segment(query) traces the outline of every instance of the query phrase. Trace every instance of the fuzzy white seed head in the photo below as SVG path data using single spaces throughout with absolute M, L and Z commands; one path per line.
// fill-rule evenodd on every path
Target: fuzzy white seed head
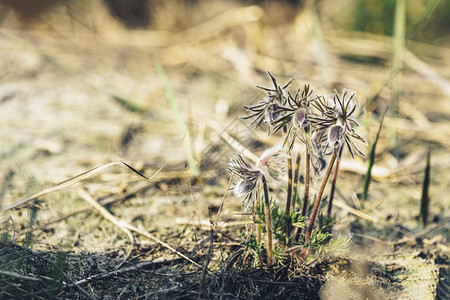
M 253 180 L 250 180 L 240 179 L 234 188 L 234 192 L 235 196 L 239 197 L 242 196 L 246 196 L 250 193 L 254 191 L 257 184 L 257 179 Z
M 278 146 L 276 146 L 265 151 L 261 156 L 258 162 L 258 168 L 269 175 L 276 180 L 280 180 L 282 176 L 286 173 L 287 167 L 287 160 L 288 156 L 286 153 L 286 151 Z

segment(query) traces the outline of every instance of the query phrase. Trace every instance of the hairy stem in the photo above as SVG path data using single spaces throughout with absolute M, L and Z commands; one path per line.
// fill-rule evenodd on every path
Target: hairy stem
M 306 216 L 307 211 L 308 207 L 309 196 L 310 176 L 310 148 L 309 137 L 307 133 L 306 155 L 305 174 L 305 188 L 304 201 L 302 209 L 302 216 Z
M 296 199 L 297 201 L 298 189 L 299 171 L 299 167 L 301 159 L 301 154 L 302 153 L 298 152 L 295 165 L 295 171 L 293 181 L 293 195 L 291 203 L 292 209 L 293 210 L 295 209 Z
M 292 159 L 290 155 L 290 151 L 288 151 L 288 157 L 287 161 L 288 167 L 288 186 L 286 204 L 286 211 L 285 209 L 286 216 L 289 216 L 291 207 L 292 192 L 293 178 Z M 291 230 L 291 224 L 286 224 L 285 233 L 286 231 L 286 237 L 290 235 L 289 234 Z M 286 239 L 283 244 L 286 245 Z
M 320 189 L 316 198 L 315 205 L 313 211 L 311 215 L 310 221 L 306 235 L 305 240 L 305 244 L 307 243 L 311 235 L 316 216 L 317 216 L 318 210 L 325 187 L 330 175 L 332 169 L 336 159 L 338 150 L 340 149 L 335 148 L 325 176 L 323 179 Z
M 331 216 L 333 199 L 334 197 L 336 185 L 336 181 L 337 181 L 339 167 L 341 155 L 342 155 L 342 147 L 341 147 L 338 155 L 338 159 L 336 163 L 335 170 L 334 168 L 333 176 L 332 180 L 330 193 L 328 207 L 327 212 L 327 216 Z
M 306 133 L 306 150 L 305 171 L 305 190 L 303 204 L 301 215 L 306 218 L 306 215 L 308 207 L 309 197 L 310 175 L 310 144 L 309 135 L 310 134 Z M 295 239 L 298 242 L 301 233 L 303 229 L 304 228 L 298 228 L 297 231 Z
M 290 211 L 291 205 L 292 192 L 293 178 L 292 159 L 290 156 L 290 153 L 288 153 L 288 157 L 287 161 L 288 167 L 288 187 L 287 191 L 286 210 L 286 214 L 288 215 Z
M 258 214 L 256 214 L 256 220 L 258 221 L 257 228 L 257 233 L 256 240 L 259 245 L 261 242 L 261 236 L 262 232 L 260 218 Z M 260 211 L 259 210 L 261 204 L 259 190 L 258 190 L 256 194 L 256 200 L 257 198 L 256 207 L 256 211 Z
M 266 181 L 265 176 L 262 176 L 262 179 L 264 191 L 265 208 L 266 214 L 266 218 L 267 240 L 267 246 L 268 260 L 267 258 L 268 265 L 272 265 L 273 263 L 272 248 L 273 247 L 272 242 L 272 226 L 271 213 L 269 197 L 267 182 Z

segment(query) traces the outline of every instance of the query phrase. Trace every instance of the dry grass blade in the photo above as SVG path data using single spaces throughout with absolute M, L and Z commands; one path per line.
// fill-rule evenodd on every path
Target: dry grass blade
M 222 198 L 221 203 L 220 205 L 214 222 L 216 226 L 218 226 L 218 222 L 223 209 L 224 203 L 227 196 L 229 190 L 231 186 L 233 177 L 231 175 L 230 177 L 227 186 L 227 187 L 225 190 L 225 192 Z M 225 225 L 225 222 L 224 223 Z
M 18 208 L 22 206 L 28 202 L 40 197 L 44 196 L 50 193 L 63 189 L 90 177 L 95 174 L 109 167 L 116 165 L 123 165 L 147 180 L 151 180 L 156 177 L 174 156 L 178 152 L 184 141 L 186 135 L 185 133 L 182 140 L 177 148 L 171 155 L 167 161 L 150 177 L 146 176 L 132 167 L 128 164 L 122 161 L 117 161 L 102 165 L 89 170 L 75 176 L 69 179 L 59 183 L 52 187 L 39 192 L 33 195 L 18 201 L 2 209 L 3 212 Z M 3 218 L 0 223 L 4 222 Z
M 28 197 L 18 201 L 2 209 L 4 211 L 8 211 L 14 209 L 20 208 L 28 202 L 51 193 L 73 185 L 74 184 L 86 179 L 99 172 L 105 169 L 115 165 L 123 165 L 130 169 L 134 172 L 148 180 L 149 178 L 137 171 L 126 163 L 122 161 L 116 161 L 114 162 L 108 163 L 94 168 L 73 177 L 69 179 L 59 183 L 52 187 L 39 192 Z
M 5 271 L 0 270 L 0 275 L 1 275 L 13 278 L 24 280 L 37 282 L 41 283 L 43 280 L 43 279 L 35 277 L 31 277 L 18 274 L 13 272 Z
M 384 88 L 388 86 L 401 71 L 403 71 L 404 67 L 403 67 L 399 66 L 401 67 L 391 70 L 390 74 L 384 79 L 380 85 L 375 88 L 375 92 L 374 92 L 370 95 L 366 101 L 365 105 L 366 107 L 380 95 Z
M 126 233 L 130 238 L 130 239 L 134 245 L 134 240 L 133 236 L 129 230 L 133 231 L 153 240 L 168 249 L 175 253 L 179 256 L 185 259 L 200 269 L 204 268 L 203 267 L 185 255 L 178 251 L 168 244 L 161 240 L 155 236 L 144 230 L 141 230 L 121 220 L 118 220 L 96 201 L 84 190 L 79 191 L 81 197 L 87 201 L 97 209 L 102 215 L 113 223 Z M 129 257 L 129 253 L 124 260 L 124 261 Z M 121 266 L 123 262 L 117 267 L 117 268 Z
M 122 261 L 121 263 L 116 266 L 117 270 L 130 256 L 135 243 L 134 242 L 134 238 L 131 232 L 126 228 L 122 225 L 122 221 L 119 220 L 110 213 L 93 198 L 92 197 L 85 189 L 80 189 L 79 191 L 79 195 L 96 209 L 97 209 L 100 214 L 105 218 L 117 226 L 123 231 L 126 233 L 129 238 L 131 242 L 131 247 L 126 256 Z
M 440 90 L 448 96 L 450 96 L 450 86 L 449 81 L 444 78 L 446 77 L 441 76 L 435 69 L 431 67 L 425 62 L 410 51 L 405 48 L 404 55 L 404 64 L 410 68 L 414 70 L 421 75 L 431 83 L 433 83 L 436 87 L 436 88 Z
M 378 221 L 377 218 L 373 217 L 362 212 L 349 206 L 343 202 L 341 201 L 336 201 L 335 200 L 334 205 L 342 209 L 344 209 L 348 211 L 350 213 L 362 219 L 364 219 L 368 221 L 376 223 Z
M 137 194 L 142 193 L 153 187 L 154 183 L 146 182 L 140 185 L 123 194 L 109 196 L 105 198 L 99 199 L 99 204 L 103 206 L 111 205 L 112 204 L 122 202 L 136 195 Z M 85 208 L 81 208 L 61 216 L 54 219 L 48 220 L 44 223 L 39 225 L 37 228 L 42 229 L 52 224 L 56 223 L 74 216 L 81 213 L 86 213 L 92 210 L 92 207 Z M 21 231 L 23 233 L 31 232 L 34 229 L 28 228 Z M 1 224 L 1 219 L 0 222 Z

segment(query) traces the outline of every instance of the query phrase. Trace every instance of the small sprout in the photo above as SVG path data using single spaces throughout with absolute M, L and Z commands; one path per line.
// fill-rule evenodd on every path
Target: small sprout
M 322 245 L 318 250 L 317 254 L 321 256 L 335 256 L 344 255 L 349 251 L 352 237 L 351 235 L 343 235 L 339 234 L 337 237 L 333 237 L 326 245 Z
M 371 181 L 372 168 L 373 168 L 375 162 L 376 148 L 380 135 L 384 120 L 384 118 L 388 110 L 388 108 L 386 108 L 381 118 L 376 137 L 372 145 L 371 149 L 369 153 L 369 159 L 367 171 L 364 178 L 363 186 L 363 190 L 361 194 L 361 208 L 364 208 L 364 205 L 368 195 L 369 186 Z
M 430 179 L 430 172 L 431 166 L 430 162 L 431 154 L 431 148 L 429 148 L 427 154 L 426 161 L 426 165 L 424 173 L 424 177 L 422 189 L 421 203 L 420 212 L 420 218 L 424 227 L 427 226 L 428 222 L 429 211 L 430 201 L 429 193 Z

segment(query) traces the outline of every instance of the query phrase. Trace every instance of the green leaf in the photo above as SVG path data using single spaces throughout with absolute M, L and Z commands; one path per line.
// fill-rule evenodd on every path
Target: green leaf
M 386 108 L 381 118 L 379 126 L 376 137 L 371 148 L 371 150 L 369 154 L 369 162 L 367 171 L 364 178 L 363 189 L 363 191 L 361 195 L 361 207 L 364 208 L 364 202 L 366 201 L 368 193 L 369 186 L 371 179 L 372 167 L 373 169 L 375 159 L 376 147 L 380 134 L 383 124 L 385 115 L 386 115 L 388 109 Z
M 426 226 L 428 223 L 429 210 L 430 202 L 429 194 L 430 178 L 430 172 L 431 166 L 430 168 L 431 149 L 429 149 L 427 153 L 426 163 L 426 167 L 425 167 L 423 184 L 422 191 L 421 202 L 420 213 L 420 217 L 422 221 L 423 226 Z

